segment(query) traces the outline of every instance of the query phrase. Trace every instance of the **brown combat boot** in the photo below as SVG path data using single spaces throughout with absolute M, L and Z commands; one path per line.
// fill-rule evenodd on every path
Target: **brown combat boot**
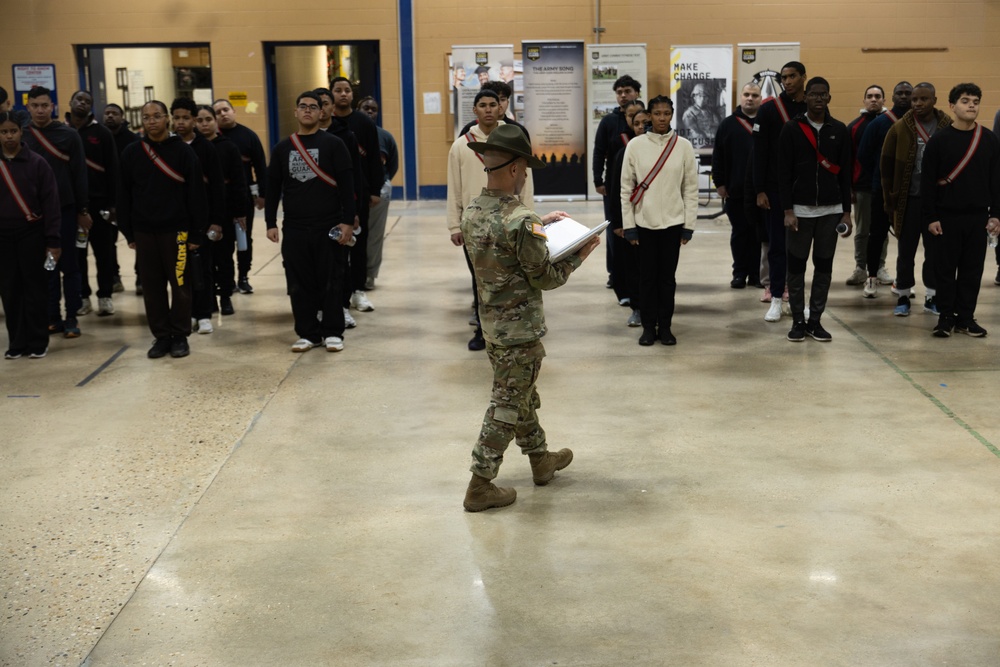
M 556 453 L 549 452 L 529 454 L 533 476 L 534 483 L 539 486 L 543 486 L 553 479 L 555 472 L 565 468 L 573 461 L 573 453 L 569 448 L 565 448 Z
M 497 487 L 488 479 L 473 474 L 464 499 L 464 507 L 466 511 L 477 512 L 496 507 L 503 507 L 513 504 L 516 498 L 516 490 L 512 488 Z

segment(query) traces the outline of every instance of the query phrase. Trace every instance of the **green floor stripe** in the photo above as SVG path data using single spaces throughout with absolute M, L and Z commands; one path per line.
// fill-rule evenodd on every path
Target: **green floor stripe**
M 1000 458 L 1000 450 L 956 414 L 927 389 L 913 379 L 910 374 L 904 371 L 871 343 L 841 319 L 834 315 L 825 313 L 846 330 L 868 349 L 936 406 L 947 416 L 983 445 L 996 456 Z

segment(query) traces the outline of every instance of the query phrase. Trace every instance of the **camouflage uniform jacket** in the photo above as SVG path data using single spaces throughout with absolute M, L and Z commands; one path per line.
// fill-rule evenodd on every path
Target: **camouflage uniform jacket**
M 484 188 L 481 195 L 472 200 L 462 216 L 461 227 L 467 251 L 473 265 L 479 292 L 481 325 L 485 339 L 494 345 L 513 346 L 537 340 L 546 333 L 541 292 L 561 286 L 582 262 L 576 254 L 556 264 L 550 263 L 544 230 L 541 219 L 512 195 Z

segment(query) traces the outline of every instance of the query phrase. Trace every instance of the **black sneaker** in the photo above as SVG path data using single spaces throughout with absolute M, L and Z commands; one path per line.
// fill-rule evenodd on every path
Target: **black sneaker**
M 238 291 L 242 294 L 252 294 L 254 291 L 251 285 L 250 285 L 246 276 L 241 276 L 238 281 L 237 286 Z
M 640 337 L 638 341 L 639 345 L 644 346 L 652 346 L 655 342 L 657 338 L 655 329 L 651 328 L 644 328 L 643 332 Z
M 672 346 L 677 344 L 676 338 L 669 329 L 663 329 L 661 328 L 659 332 L 659 339 L 662 344 L 668 346 Z
M 220 311 L 222 315 L 233 315 L 235 312 L 232 302 L 231 297 L 225 296 L 220 296 L 219 301 Z
M 190 352 L 188 341 L 186 336 L 175 336 L 172 340 L 170 347 L 170 356 L 174 358 L 179 358 L 188 356 Z
M 8 360 L 13 360 L 18 359 L 22 357 L 25 351 L 18 349 L 9 349 L 4 353 L 4 358 Z
M 480 351 L 485 349 L 486 345 L 485 341 L 483 337 L 479 335 L 475 335 L 468 343 L 468 349 L 471 351 Z
M 151 359 L 155 359 L 164 357 L 171 351 L 172 339 L 168 337 L 164 337 L 162 338 L 157 338 L 147 353 L 147 357 Z
M 947 338 L 951 336 L 955 325 L 954 319 L 949 317 L 941 317 L 938 322 L 938 324 L 934 327 L 932 335 L 938 338 Z
M 747 284 L 747 279 L 742 277 L 734 277 L 730 283 L 730 287 L 734 289 L 744 289 Z
M 806 323 L 803 321 L 795 321 L 793 324 L 786 337 L 788 341 L 795 342 L 800 342 L 804 341 L 806 330 Z
M 815 340 L 822 342 L 830 342 L 832 338 L 831 334 L 823 328 L 819 321 L 809 321 L 805 326 L 806 333 Z
M 957 324 L 954 329 L 956 333 L 962 333 L 972 337 L 985 337 L 987 334 L 987 330 L 979 325 L 974 319 L 968 322 Z

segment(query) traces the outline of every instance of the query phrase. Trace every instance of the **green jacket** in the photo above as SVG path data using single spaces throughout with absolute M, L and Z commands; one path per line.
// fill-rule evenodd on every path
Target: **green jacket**
M 913 111 L 910 110 L 889 129 L 883 144 L 880 161 L 881 178 L 884 200 L 884 209 L 892 215 L 893 229 L 897 236 L 902 225 L 906 208 L 911 179 L 917 154 L 917 135 Z M 938 119 L 937 130 L 952 125 L 952 119 L 939 108 L 935 110 Z
M 535 341 L 546 333 L 541 292 L 564 285 L 570 274 L 582 262 L 576 254 L 556 264 L 550 262 L 543 225 L 539 217 L 512 195 L 484 188 L 481 195 L 472 200 L 463 213 L 460 225 L 466 248 L 474 270 L 480 302 L 480 317 L 484 338 L 494 345 L 513 346 Z

